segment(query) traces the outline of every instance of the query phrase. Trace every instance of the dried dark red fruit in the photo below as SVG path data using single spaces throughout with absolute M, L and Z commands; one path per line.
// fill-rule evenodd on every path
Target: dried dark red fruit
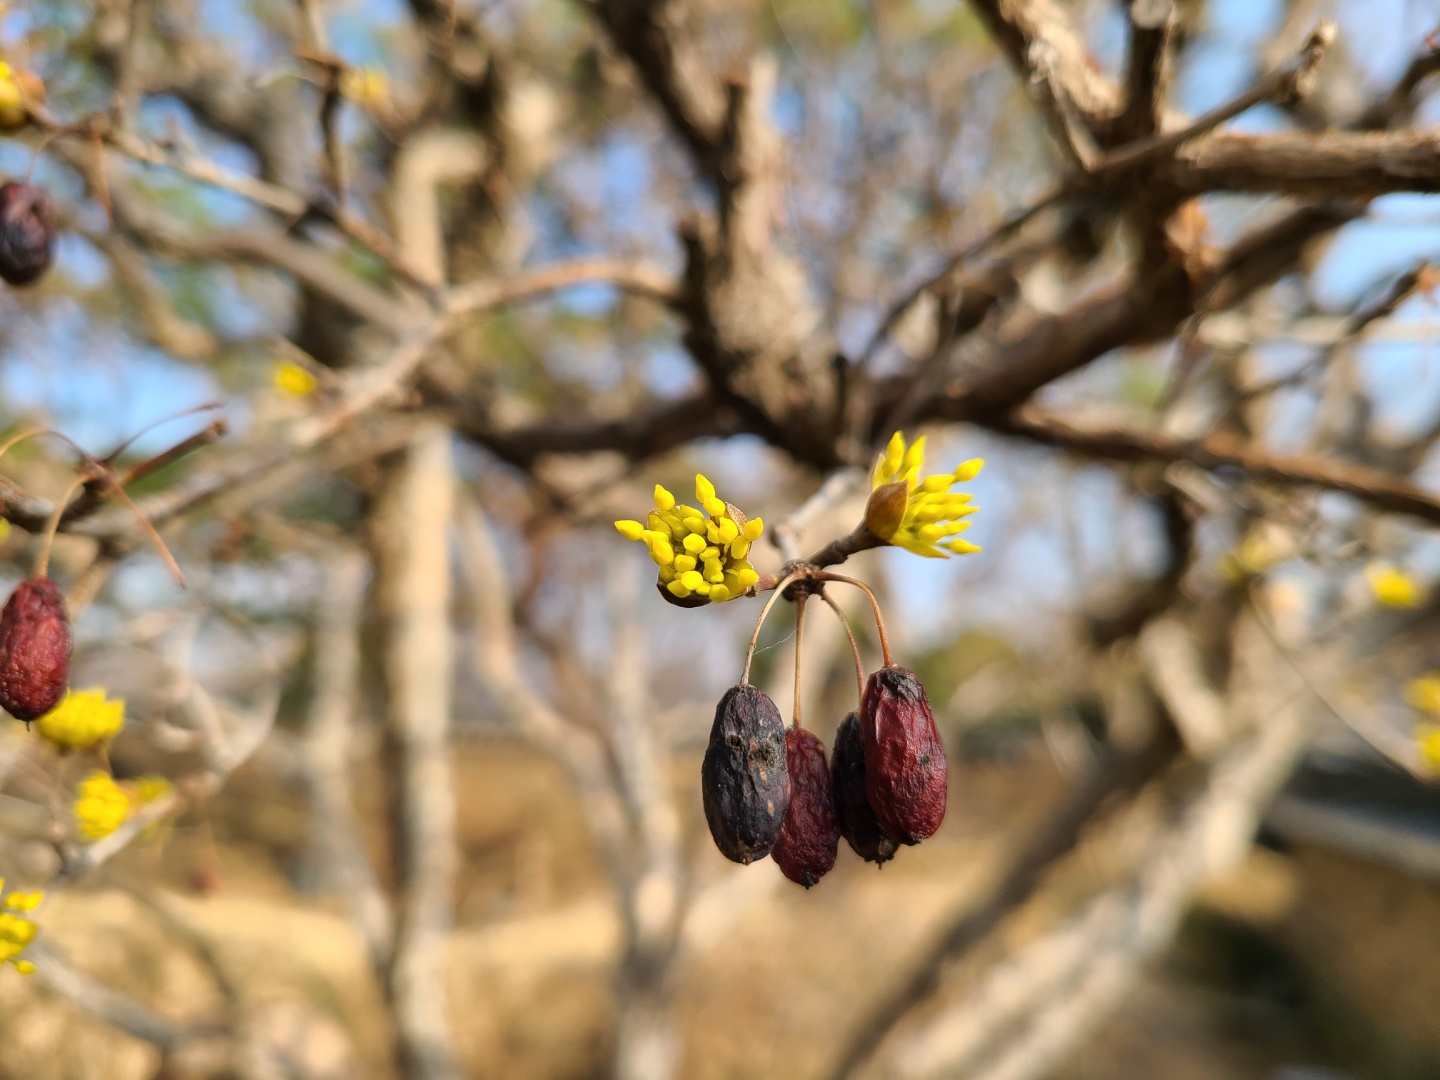
M 54 213 L 49 198 L 43 190 L 31 184 L 11 181 L 0 186 L 0 277 L 12 285 L 27 285 L 39 278 L 50 266 L 53 256 L 56 232 Z
M 0 613 L 0 707 L 13 716 L 28 722 L 47 713 L 59 702 L 68 686 L 72 641 L 64 597 L 58 586 L 48 576 L 23 581 L 13 592 Z
M 943 819 L 947 800 L 948 767 L 925 689 L 913 672 L 897 666 L 888 666 L 869 675 L 862 700 L 858 726 L 864 752 L 866 789 L 869 803 L 883 829 L 902 843 L 915 844 L 936 833 Z
M 788 809 L 771 855 L 787 878 L 808 888 L 814 885 L 833 867 L 837 854 L 840 831 L 835 812 L 830 771 L 823 743 L 814 733 L 793 726 L 785 736 L 787 768 L 790 781 L 790 795 Z
M 882 864 L 894 857 L 898 843 L 884 831 L 869 803 L 865 779 L 865 761 L 857 713 L 851 712 L 842 722 L 837 730 L 831 762 L 831 774 L 837 823 L 841 833 L 855 852 L 866 861 Z
M 702 768 L 702 792 L 706 818 L 717 847 L 728 859 L 747 864 L 770 854 L 784 821 L 790 798 L 790 782 L 786 762 L 784 721 L 770 697 L 753 686 L 736 686 L 727 691 L 718 704 Z

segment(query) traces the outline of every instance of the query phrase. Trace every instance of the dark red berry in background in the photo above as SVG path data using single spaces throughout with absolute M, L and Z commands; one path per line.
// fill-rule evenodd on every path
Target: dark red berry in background
M 766 694 L 752 686 L 736 686 L 727 691 L 718 704 L 702 766 L 702 794 L 707 822 L 717 847 L 728 859 L 746 864 L 769 855 L 784 821 L 791 793 L 786 761 L 784 724 L 776 705 Z
M 53 257 L 56 229 L 53 209 L 49 198 L 43 190 L 33 185 L 19 182 L 8 182 L 0 186 L 0 277 L 12 285 L 27 285 L 39 278 L 49 267 Z
M 48 713 L 60 700 L 68 686 L 72 644 L 72 637 L 63 595 L 56 583 L 46 576 L 22 582 L 13 592 L 0 613 L 0 707 L 18 719 L 29 721 Z
M 948 767 L 926 692 L 916 675 L 902 667 L 890 666 L 870 674 L 861 703 L 859 725 L 865 763 L 866 787 L 869 803 L 884 831 L 905 844 L 916 844 L 936 833 L 943 819 L 947 800 Z
M 822 741 L 810 731 L 792 727 L 785 735 L 787 769 L 790 780 L 790 798 L 787 812 L 771 855 L 787 878 L 808 888 L 814 885 L 833 867 L 837 854 L 840 832 L 835 812 L 830 772 Z
M 851 712 L 837 729 L 831 763 L 831 774 L 835 810 L 839 829 L 853 850 L 866 861 L 882 864 L 893 857 L 898 845 L 894 839 L 885 833 L 869 803 L 865 779 L 865 763 L 857 713 Z

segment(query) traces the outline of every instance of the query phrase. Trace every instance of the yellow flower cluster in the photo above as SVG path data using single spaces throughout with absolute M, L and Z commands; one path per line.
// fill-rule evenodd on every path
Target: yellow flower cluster
M 1428 768 L 1434 771 L 1440 771 L 1440 721 L 1440 685 L 1440 672 L 1413 679 L 1405 688 L 1405 696 L 1408 703 L 1420 712 L 1428 714 L 1430 719 L 1414 726 L 1413 737 L 1421 756 Z
M 45 96 L 43 83 L 31 72 L 14 68 L 10 64 L 0 61 L 0 130 L 10 130 L 24 126 L 28 116 L 27 104 L 41 104 Z
M 1366 567 L 1365 576 L 1375 598 L 1384 606 L 1396 608 L 1417 608 L 1424 600 L 1424 589 L 1414 577 L 1385 562 L 1375 562 Z
M 871 496 L 866 508 L 865 525 L 884 541 L 928 558 L 949 558 L 949 554 L 977 553 L 981 548 L 957 536 L 969 528 L 970 522 L 963 520 L 979 508 L 970 505 L 971 494 L 950 492 L 954 485 L 972 480 L 983 468 L 983 460 L 975 459 L 962 463 L 952 473 L 919 478 L 924 458 L 925 436 L 908 445 L 902 433 L 897 431 L 877 460 L 871 475 Z
M 101 770 L 92 770 L 80 783 L 73 806 L 73 813 L 78 830 L 85 839 L 95 841 L 111 834 L 140 807 L 167 795 L 172 791 L 172 785 L 165 778 L 154 775 L 142 776 L 133 781 L 118 783 L 107 773 Z M 159 830 L 153 827 L 141 835 L 150 840 L 159 834 Z
M 107 699 L 103 688 L 92 688 L 85 690 L 68 692 L 58 705 L 38 720 L 39 734 L 60 749 L 87 749 L 109 740 L 119 733 L 124 725 L 124 698 Z
M 349 68 L 342 73 L 339 87 L 341 95 L 368 110 L 383 110 L 388 106 L 390 98 L 390 86 L 388 76 L 380 69 L 363 67 L 361 68 Z
M 73 807 L 73 812 L 78 831 L 88 840 L 95 841 L 112 834 L 131 813 L 131 800 L 109 774 L 101 770 L 93 770 L 81 781 Z
M 318 380 L 307 368 L 293 361 L 278 361 L 272 366 L 271 375 L 272 385 L 283 395 L 296 398 L 304 398 L 315 392 L 318 387 Z
M 36 969 L 30 961 L 23 959 L 21 955 L 38 933 L 38 926 L 22 913 L 34 912 L 44 898 L 43 890 L 31 892 L 12 892 L 4 900 L 4 911 L 0 911 L 0 963 L 11 963 L 21 974 L 30 974 Z M 4 883 L 0 879 L 0 890 Z
M 713 483 L 698 473 L 694 490 L 701 509 L 676 503 L 674 495 L 659 484 L 654 489 L 656 508 L 649 513 L 647 525 L 633 520 L 615 521 L 615 527 L 626 539 L 644 542 L 659 569 L 659 584 L 677 599 L 721 602 L 739 597 L 760 578 L 747 559 L 751 544 L 760 538 L 763 532 L 762 518 L 747 519 L 743 513 L 717 496 Z

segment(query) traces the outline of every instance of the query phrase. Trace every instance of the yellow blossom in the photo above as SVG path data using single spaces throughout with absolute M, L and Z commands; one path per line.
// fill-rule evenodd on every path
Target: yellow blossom
M 27 105 L 41 103 L 44 99 L 44 85 L 34 73 L 14 67 L 0 60 L 0 130 L 12 130 L 25 124 L 28 117 Z
M 1440 716 L 1440 672 L 1410 680 L 1405 689 L 1406 701 L 1418 710 Z
M 302 398 L 314 393 L 318 386 L 318 380 L 306 367 L 292 361 L 277 361 L 273 366 L 271 372 L 272 385 L 281 393 L 291 397 Z
M 124 726 L 124 698 L 107 699 L 103 687 L 77 691 L 70 691 L 53 710 L 40 718 L 38 722 L 39 734 L 60 749 L 84 749 L 93 747 L 114 737 Z
M 174 791 L 173 785 L 164 777 L 153 774 L 139 776 L 135 781 L 124 786 L 136 809 L 168 796 Z M 172 822 L 168 819 L 163 819 L 146 827 L 141 833 L 141 839 L 145 841 L 153 841 L 165 839 L 169 834 Z
M 1440 725 L 1432 724 L 1420 724 L 1415 727 L 1413 735 L 1423 761 L 1431 771 L 1440 772 Z
M 982 549 L 958 536 L 971 524 L 963 519 L 978 509 L 970 504 L 971 494 L 950 492 L 954 485 L 971 481 L 980 471 L 984 462 L 978 458 L 960 464 L 952 473 L 919 478 L 924 459 L 925 437 L 921 437 L 908 446 L 902 433 L 897 431 L 875 463 L 871 478 L 872 493 L 866 508 L 865 525 L 877 536 L 889 543 L 926 557 L 947 558 L 951 554 L 969 554 Z
M 22 958 L 22 954 L 38 934 L 38 926 L 29 919 L 9 911 L 0 911 L 0 963 L 12 963 L 21 974 L 31 974 L 35 969 L 31 962 Z
M 81 781 L 73 807 L 74 818 L 81 835 L 91 841 L 102 839 L 115 831 L 132 812 L 132 800 L 107 772 L 94 769 Z
M 340 81 L 340 91 L 342 96 L 371 111 L 382 110 L 388 106 L 390 97 L 390 87 L 388 77 L 383 71 L 373 68 L 349 68 L 342 73 Z
M 1365 572 L 1367 581 L 1376 599 L 1384 606 L 1396 608 L 1417 608 L 1423 600 L 1424 591 L 1420 583 L 1412 576 L 1385 562 L 1370 563 Z
M 615 521 L 615 527 L 628 540 L 644 542 L 659 570 L 659 585 L 677 600 L 696 605 L 735 599 L 760 579 L 747 558 L 751 544 L 763 535 L 763 521 L 759 518 L 747 518 L 739 509 L 719 498 L 713 484 L 704 476 L 697 473 L 695 488 L 700 509 L 677 503 L 673 494 L 658 484 L 654 489 L 655 505 L 645 524 L 633 520 Z

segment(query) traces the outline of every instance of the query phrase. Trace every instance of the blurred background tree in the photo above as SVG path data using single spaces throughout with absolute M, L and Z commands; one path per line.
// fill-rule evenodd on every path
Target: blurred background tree
M 183 591 L 115 489 L 94 479 L 56 508 L 77 473 L 77 451 L 54 438 L 20 441 L 0 462 L 8 583 L 26 578 L 48 518 L 61 514 L 49 571 L 68 594 L 77 647 L 68 712 L 0 734 L 0 1074 L 33 1077 L 944 1077 L 1440 1077 L 1440 798 L 1440 598 L 1439 371 L 1429 343 L 1440 227 L 1433 0 L 763 0 L 56 0 L 0 6 L 0 173 L 48 192 L 57 220 L 54 264 L 37 284 L 0 290 L 0 410 L 14 431 L 49 426 L 111 464 L 184 571 Z M 947 562 L 882 548 L 846 563 L 881 592 L 897 658 L 927 682 L 950 759 L 950 812 L 938 835 L 877 871 L 848 852 L 813 890 L 791 886 L 772 863 L 729 865 L 706 836 L 697 774 L 716 699 L 737 678 L 758 600 L 682 610 L 656 596 L 650 562 L 610 525 L 645 513 L 655 482 L 687 495 L 697 470 L 767 527 L 750 558 L 763 576 L 849 533 L 862 514 L 870 465 L 896 430 L 925 435 L 939 469 L 981 456 L 972 556 Z M 850 645 L 816 604 L 805 635 L 805 716 L 827 745 L 854 698 Z M 754 674 L 790 716 L 795 659 L 784 609 L 762 637 Z

